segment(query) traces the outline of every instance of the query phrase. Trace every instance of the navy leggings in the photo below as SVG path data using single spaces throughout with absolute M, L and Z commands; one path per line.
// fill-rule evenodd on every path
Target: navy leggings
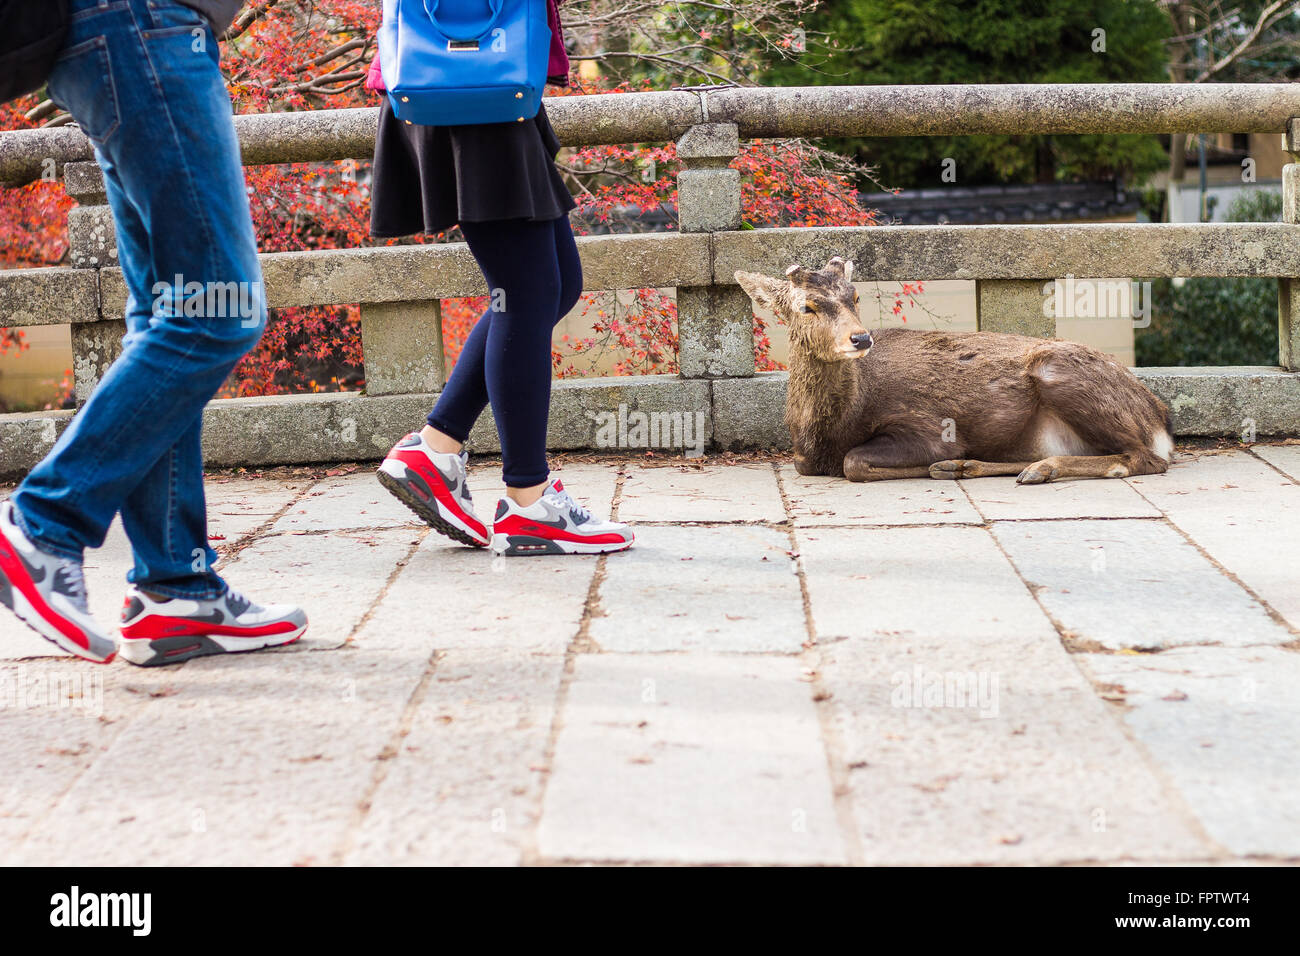
M 489 306 L 470 333 L 452 373 L 427 423 L 457 441 L 465 441 L 479 415 L 491 403 L 503 451 L 503 480 L 508 487 L 530 487 L 544 482 L 549 474 L 546 453 L 546 438 L 552 370 L 551 343 L 553 327 L 577 303 L 582 291 L 582 270 L 567 214 L 550 221 L 519 219 L 460 222 L 461 229 L 490 289 Z

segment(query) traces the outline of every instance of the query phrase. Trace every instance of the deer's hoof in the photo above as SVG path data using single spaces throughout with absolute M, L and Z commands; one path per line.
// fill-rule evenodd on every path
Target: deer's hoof
M 931 479 L 959 479 L 964 477 L 963 469 L 965 464 L 965 460 L 946 460 L 931 464 L 929 471 Z
M 1023 470 L 1018 476 L 1016 480 L 1018 484 L 1035 484 L 1048 482 L 1054 480 L 1059 474 L 1058 468 L 1049 460 L 1044 460 L 1033 464 Z

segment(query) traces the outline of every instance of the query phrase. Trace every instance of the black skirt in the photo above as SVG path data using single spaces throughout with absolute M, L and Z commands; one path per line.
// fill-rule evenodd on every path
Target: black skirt
M 396 117 L 385 94 L 379 120 L 373 169 L 371 235 L 386 238 L 444 231 L 459 222 L 509 219 L 554 220 L 576 206 L 553 161 L 561 146 L 542 105 L 529 121 L 436 127 L 407 124 Z

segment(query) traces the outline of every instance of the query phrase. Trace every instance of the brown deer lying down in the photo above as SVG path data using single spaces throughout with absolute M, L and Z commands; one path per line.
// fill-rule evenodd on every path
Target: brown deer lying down
M 790 371 L 785 418 L 794 446 L 796 468 L 800 474 L 842 476 L 854 481 L 917 477 L 962 478 L 1017 474 L 1019 483 L 1038 483 L 1064 478 L 1113 478 L 1166 472 L 1173 448 L 1167 408 L 1122 364 L 1102 352 L 1077 343 L 990 332 L 955 333 L 889 328 L 870 333 L 860 324 L 850 262 L 835 256 L 818 272 L 792 265 L 782 280 L 737 270 L 735 278 L 756 304 L 772 309 L 790 327 Z

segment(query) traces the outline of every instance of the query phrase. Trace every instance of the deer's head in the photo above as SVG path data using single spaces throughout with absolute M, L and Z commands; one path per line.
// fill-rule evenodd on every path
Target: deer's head
M 866 355 L 872 346 L 872 336 L 863 326 L 858 314 L 858 296 L 851 282 L 852 264 L 837 256 L 830 259 L 822 269 L 813 272 L 796 263 L 786 270 L 784 278 L 778 279 L 755 273 L 736 271 L 733 276 L 756 305 L 770 309 L 788 324 L 791 350 L 798 350 L 811 359 L 827 363 L 859 358 Z

